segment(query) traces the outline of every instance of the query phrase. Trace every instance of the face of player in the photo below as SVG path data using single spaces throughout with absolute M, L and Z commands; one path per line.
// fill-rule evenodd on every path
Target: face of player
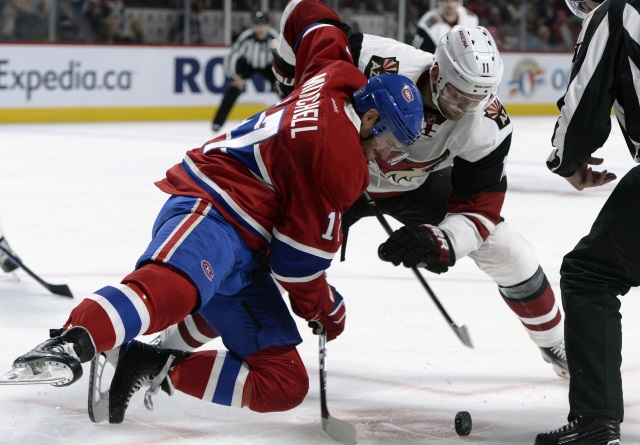
M 467 115 L 477 113 L 481 111 L 486 107 L 489 97 L 488 95 L 481 95 L 467 94 L 447 82 L 439 95 L 438 102 L 440 109 L 445 117 L 452 120 L 458 120 Z
M 477 95 L 465 93 L 447 82 L 442 89 L 442 91 L 437 91 L 437 82 L 439 74 L 438 66 L 436 65 L 430 69 L 430 81 L 421 86 L 421 91 L 426 107 L 433 109 L 438 109 L 445 118 L 452 120 L 458 120 L 469 114 L 477 113 L 484 110 L 491 96 L 489 95 Z M 437 106 L 435 103 L 432 89 L 435 89 L 437 94 Z
M 406 158 L 411 153 L 411 147 L 403 145 L 396 137 L 390 129 L 390 126 L 380 122 L 380 115 L 377 110 L 371 109 L 361 116 L 360 139 L 361 148 L 368 162 L 378 158 L 392 165 Z
M 440 0 L 440 6 L 443 16 L 448 20 L 453 21 L 457 19 L 457 13 L 456 11 L 460 3 L 458 0 Z
M 389 164 L 393 165 L 406 158 L 410 153 L 410 147 L 403 146 L 392 133 L 388 132 L 361 142 L 367 161 L 370 161 L 377 158 L 382 160 Z

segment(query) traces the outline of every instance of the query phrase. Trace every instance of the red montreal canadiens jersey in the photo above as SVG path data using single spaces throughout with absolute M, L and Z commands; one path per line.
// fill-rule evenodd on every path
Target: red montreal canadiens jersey
M 461 258 L 480 247 L 499 221 L 507 185 L 505 165 L 511 142 L 512 128 L 510 117 L 499 100 L 495 99 L 487 109 L 480 113 L 469 115 L 457 121 L 448 120 L 437 111 L 425 107 L 425 127 L 419 140 L 411 146 L 411 153 L 407 159 L 394 165 L 389 165 L 378 159 L 370 163 L 370 184 L 367 190 L 375 197 L 391 197 L 417 188 L 424 184 L 430 172 L 452 166 L 452 178 L 453 192 L 448 201 L 447 216 L 439 226 L 450 236 L 457 258 Z M 428 73 L 433 64 L 433 55 L 392 39 L 359 33 L 350 38 L 350 48 L 357 66 L 367 77 L 388 73 L 400 74 L 410 78 L 421 90 L 428 81 Z M 299 68 L 294 49 L 297 34 L 307 26 L 318 21 L 340 21 L 339 17 L 322 3 L 315 0 L 291 0 L 283 13 L 281 25 L 281 34 L 278 50 L 284 61 Z
M 353 93 L 366 83 L 366 78 L 353 64 L 345 34 L 334 26 L 320 25 L 305 30 L 295 45 L 298 67 L 295 91 L 285 99 L 259 114 L 247 119 L 228 133 L 205 143 L 202 147 L 188 151 L 182 163 L 169 169 L 165 179 L 156 184 L 169 194 L 195 196 L 210 200 L 222 215 L 235 226 L 250 247 L 268 255 L 273 275 L 289 293 L 294 311 L 308 321 L 320 311 L 328 313 L 334 309 L 324 272 L 329 266 L 342 241 L 340 222 L 342 215 L 364 191 L 369 181 L 367 163 L 359 141 L 360 121 L 351 103 Z

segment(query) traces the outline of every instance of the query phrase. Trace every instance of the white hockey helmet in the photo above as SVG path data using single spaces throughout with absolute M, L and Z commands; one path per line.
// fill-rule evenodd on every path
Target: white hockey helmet
M 566 4 L 573 13 L 573 14 L 582 19 L 586 18 L 589 13 L 590 13 L 591 9 L 587 4 L 585 0 L 565 0 Z M 595 0 L 596 3 L 600 3 L 600 1 Z
M 504 66 L 495 42 L 490 33 L 483 26 L 471 27 L 456 26 L 442 38 L 434 54 L 434 64 L 438 66 L 439 72 L 435 83 L 432 87 L 432 99 L 438 108 L 438 98 L 442 96 L 448 103 L 452 93 L 457 98 L 468 99 L 469 103 L 465 105 L 464 113 L 472 113 L 484 110 L 495 98 L 504 70 Z

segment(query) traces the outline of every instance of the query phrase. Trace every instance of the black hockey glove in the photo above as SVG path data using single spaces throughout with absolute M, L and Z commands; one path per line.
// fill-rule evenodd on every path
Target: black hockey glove
M 274 85 L 277 93 L 281 100 L 287 96 L 294 90 L 295 76 L 295 67 L 289 64 L 283 59 L 278 50 L 276 45 L 272 45 L 271 49 L 273 54 L 272 65 L 272 70 L 275 77 Z
M 455 254 L 452 249 L 450 241 L 445 232 L 435 226 L 425 224 L 415 227 L 404 226 L 392 234 L 387 241 L 379 246 L 378 255 L 384 261 L 392 262 L 396 266 L 402 263 L 406 267 L 426 267 L 429 271 L 440 274 L 447 271 L 449 267 L 455 265 Z

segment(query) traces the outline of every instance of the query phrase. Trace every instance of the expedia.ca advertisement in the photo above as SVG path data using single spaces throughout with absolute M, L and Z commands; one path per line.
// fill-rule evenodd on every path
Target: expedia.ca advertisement
M 86 116 L 87 112 L 99 119 L 112 120 L 128 109 L 135 109 L 138 119 L 168 116 L 176 119 L 210 117 L 222 97 L 226 84 L 222 63 L 228 48 L 158 47 L 150 46 L 122 47 L 71 45 L 0 45 L 0 122 L 29 121 L 29 111 L 41 121 L 46 110 L 53 121 L 59 112 L 67 116 Z M 260 108 L 273 104 L 278 98 L 263 78 L 257 77 L 246 83 L 246 90 L 237 101 L 241 111 L 243 104 L 253 104 Z
M 54 45 L 0 44 L 0 122 L 99 120 L 149 120 L 210 119 L 221 99 L 226 85 L 222 64 L 228 48 L 219 47 Z M 564 94 L 569 77 L 571 54 L 517 53 L 503 54 L 505 69 L 499 95 L 511 114 L 551 114 L 556 112 L 554 103 Z M 273 104 L 277 98 L 266 81 L 257 75 L 246 86 L 246 90 L 239 98 L 231 118 L 243 118 Z

